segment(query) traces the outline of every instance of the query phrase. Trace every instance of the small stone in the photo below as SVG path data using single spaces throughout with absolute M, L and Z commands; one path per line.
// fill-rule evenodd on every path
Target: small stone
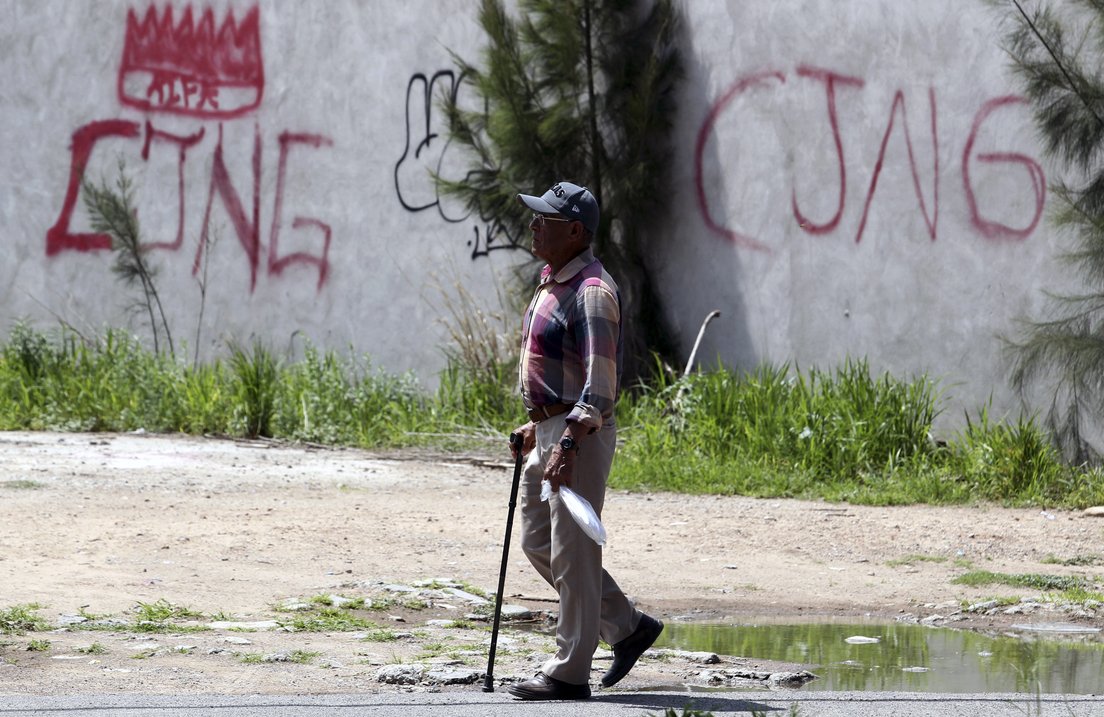
M 1083 517 L 1104 517 L 1104 506 L 1096 506 L 1085 509 L 1082 514 Z
M 236 645 L 249 645 L 253 643 L 246 638 L 234 636 L 230 636 L 223 639 L 223 642 Z
M 723 673 L 728 676 L 734 678 L 762 681 L 770 679 L 772 673 L 764 671 L 738 670 L 730 670 Z
M 262 661 L 266 663 L 275 663 L 290 662 L 290 656 L 286 653 L 271 653 L 263 656 Z
M 971 613 L 985 611 L 994 608 L 998 606 L 998 601 L 994 600 L 989 600 L 970 605 L 966 609 L 966 611 Z
M 328 596 L 332 607 L 336 608 L 340 608 L 355 602 L 355 599 L 347 598 L 335 594 Z
M 717 664 L 721 662 L 720 658 L 716 653 L 699 651 L 690 651 L 667 649 L 658 649 L 656 650 L 648 650 L 647 653 L 653 653 L 655 657 L 661 658 L 675 658 L 698 664 Z M 595 659 L 605 659 L 596 652 Z M 612 652 L 609 652 L 609 658 L 612 658 Z
M 484 674 L 476 670 L 468 669 L 453 669 L 451 670 L 432 670 L 426 675 L 427 681 L 433 684 L 446 685 L 458 685 L 471 684 L 479 680 Z
M 943 615 L 938 614 L 934 614 L 923 618 L 920 620 L 920 624 L 930 626 L 935 624 L 945 619 Z
M 389 684 L 416 684 L 420 682 L 424 671 L 424 667 L 416 664 L 393 664 L 382 667 L 377 671 L 376 678 L 378 682 Z
M 470 593 L 458 588 L 450 588 L 445 589 L 445 592 L 454 597 L 465 601 L 473 605 L 486 605 L 491 603 L 486 598 Z
M 507 621 L 512 620 L 528 620 L 534 618 L 532 611 L 524 606 L 512 605 L 503 605 L 501 611 L 502 619 Z
M 59 616 L 57 623 L 57 627 L 67 627 L 73 625 L 80 624 L 88 622 L 88 618 L 80 615 L 64 614 Z
M 295 600 L 288 600 L 281 604 L 281 609 L 286 611 L 299 612 L 312 610 L 315 606 L 313 604 Z
M 802 671 L 798 672 L 787 672 L 773 673 L 768 677 L 767 682 L 771 687 L 784 688 L 799 688 L 811 681 L 817 679 L 817 676 L 807 671 Z

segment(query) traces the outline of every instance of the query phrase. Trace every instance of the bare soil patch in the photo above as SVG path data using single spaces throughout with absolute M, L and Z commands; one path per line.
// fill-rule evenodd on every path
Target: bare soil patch
M 296 616 L 278 609 L 285 602 L 332 594 L 391 602 L 381 609 L 352 611 L 387 632 L 411 635 L 385 640 L 368 630 L 312 632 L 210 630 L 145 634 L 134 630 L 40 632 L 0 637 L 0 691 L 11 693 L 319 693 L 408 689 L 378 682 L 380 666 L 415 663 L 451 669 L 485 667 L 486 626 L 442 626 L 430 620 L 463 620 L 473 609 L 461 600 L 438 598 L 405 603 L 383 586 L 437 579 L 492 593 L 497 584 L 510 480 L 506 443 L 496 457 L 378 455 L 356 450 L 176 436 L 6 433 L 0 435 L 0 609 L 33 602 L 51 624 L 80 611 L 132 621 L 135 604 L 165 601 L 206 615 L 193 624 L 208 624 L 214 615 L 239 621 L 289 620 Z M 869 507 L 801 501 L 610 492 L 603 517 L 608 531 L 605 565 L 641 608 L 668 621 L 688 619 L 738 622 L 770 617 L 942 618 L 935 622 L 968 629 L 995 630 L 1033 616 L 960 612 L 960 606 L 996 595 L 1032 595 L 1030 590 L 1002 587 L 970 588 L 950 582 L 968 568 L 998 572 L 1082 575 L 1100 582 L 1104 567 L 1042 564 L 1046 556 L 1065 558 L 1104 553 L 1104 521 L 1072 512 L 986 507 Z M 496 667 L 497 677 L 529 677 L 555 645 L 546 633 L 506 625 Z M 506 589 L 507 602 L 554 614 L 555 593 L 535 576 L 517 546 L 516 525 Z M 692 683 L 702 667 L 681 659 L 645 659 L 622 684 L 627 688 Z M 791 667 L 728 657 L 728 667 L 775 671 Z M 1104 626 L 1104 610 L 1060 618 Z M 27 651 L 31 639 L 51 641 L 47 651 Z M 100 655 L 77 651 L 95 643 L 105 649 Z M 597 659 L 595 681 L 608 664 Z M 305 662 L 278 661 L 282 654 Z

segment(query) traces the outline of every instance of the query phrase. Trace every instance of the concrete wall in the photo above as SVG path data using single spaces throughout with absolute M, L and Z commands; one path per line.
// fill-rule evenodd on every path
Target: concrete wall
M 724 312 L 703 340 L 701 355 L 747 365 L 791 360 L 801 366 L 831 367 L 848 357 L 868 357 L 874 369 L 904 376 L 926 373 L 942 382 L 952 423 L 986 403 L 991 394 L 997 412 L 1019 408 L 1007 382 L 1000 335 L 1016 335 L 1016 318 L 1040 312 L 1043 289 L 1061 286 L 1053 233 L 1046 225 L 1046 183 L 1053 172 L 1045 166 L 1029 113 L 1001 50 L 998 18 L 983 2 L 840 2 L 808 0 L 780 3 L 686 3 L 691 76 L 678 133 L 678 214 L 667 228 L 659 253 L 674 317 L 687 344 L 710 309 Z
M 176 339 L 209 354 L 230 339 L 262 337 L 277 347 L 300 347 L 299 339 L 366 354 L 389 371 L 413 370 L 428 384 L 443 364 L 449 314 L 437 286 L 467 285 L 480 305 L 495 308 L 514 267 L 528 260 L 523 231 L 491 227 L 436 196 L 427 168 L 457 166 L 430 95 L 456 90 L 448 49 L 475 60 L 481 39 L 473 0 L 278 2 L 154 2 L 101 1 L 1 0 L 7 22 L 0 28 L 0 223 L 0 332 L 23 318 L 47 327 L 60 318 L 84 331 L 125 324 L 149 334 L 132 307 L 137 292 L 116 280 L 81 203 L 77 169 L 86 159 L 85 177 L 114 181 L 120 159 L 135 182 L 138 212 Z M 1013 331 L 1015 318 L 1040 306 L 1042 288 L 1057 288 L 1056 242 L 1044 219 L 1046 167 L 1001 49 L 993 13 L 978 1 L 693 0 L 682 3 L 687 69 L 676 136 L 672 219 L 656 232 L 654 257 L 686 352 L 705 313 L 720 308 L 699 356 L 748 367 L 764 360 L 830 367 L 850 354 L 901 376 L 923 371 L 944 381 L 952 412 L 981 405 L 992 392 L 998 408 L 1013 408 L 996 335 Z M 150 40 L 171 7 L 177 31 L 188 8 L 198 29 L 209 6 L 216 32 L 231 12 L 239 43 L 203 45 L 200 33 L 176 36 L 178 53 Z M 190 84 L 180 78 L 198 68 L 218 81 Z

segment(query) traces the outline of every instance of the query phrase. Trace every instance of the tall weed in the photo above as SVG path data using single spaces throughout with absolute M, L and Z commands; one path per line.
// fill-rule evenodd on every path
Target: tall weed
M 719 368 L 677 380 L 657 369 L 655 381 L 626 393 L 617 407 L 621 443 L 610 484 L 620 488 L 825 499 L 875 504 L 993 502 L 1075 508 L 1104 503 L 1104 471 L 1064 465 L 1045 431 L 1028 417 L 1010 423 L 993 420 L 985 407 L 944 445 L 929 437 L 940 399 L 934 383 L 924 377 L 905 382 L 886 375 L 872 376 L 865 361 L 848 361 L 833 371 L 799 371 L 786 366 L 764 366 L 746 374 Z M 258 342 L 249 351 L 235 346 L 227 363 L 217 360 L 194 367 L 145 349 L 131 334 L 113 330 L 90 342 L 66 330 L 49 336 L 18 325 L 0 349 L 0 429 L 123 431 L 136 430 L 261 436 L 375 448 L 415 446 L 504 454 L 506 433 L 525 419 L 516 392 L 515 362 L 481 362 L 473 366 L 460 354 L 451 357 L 435 393 L 422 389 L 412 375 L 393 375 L 373 368 L 368 359 L 355 360 L 308 347 L 301 362 L 285 363 Z
M 273 420 L 276 412 L 276 400 L 279 377 L 279 367 L 276 357 L 257 339 L 249 352 L 237 345 L 231 345 L 231 365 L 234 376 L 234 389 L 236 417 L 247 437 L 272 437 Z

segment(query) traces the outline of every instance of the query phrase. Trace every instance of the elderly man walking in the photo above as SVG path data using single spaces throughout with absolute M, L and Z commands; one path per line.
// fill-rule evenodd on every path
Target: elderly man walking
M 559 487 L 567 486 L 588 500 L 600 516 L 617 437 L 614 413 L 622 366 L 620 303 L 617 285 L 591 251 L 591 243 L 599 225 L 599 206 L 591 191 L 564 180 L 539 197 L 519 193 L 518 200 L 534 212 L 530 225 L 534 255 L 548 262 L 524 318 L 519 375 L 522 397 L 530 421 L 515 431 L 523 437 L 521 451 L 526 455 L 522 500 L 522 547 L 531 564 L 559 594 L 558 650 L 535 677 L 508 688 L 513 696 L 528 700 L 589 699 L 591 662 L 600 637 L 613 647 L 614 660 L 600 682 L 606 688 L 621 680 L 662 632 L 663 623 L 637 610 L 602 566 L 602 548 L 583 532 L 559 497 Z M 549 480 L 553 493 L 547 503 L 541 500 L 541 480 Z

